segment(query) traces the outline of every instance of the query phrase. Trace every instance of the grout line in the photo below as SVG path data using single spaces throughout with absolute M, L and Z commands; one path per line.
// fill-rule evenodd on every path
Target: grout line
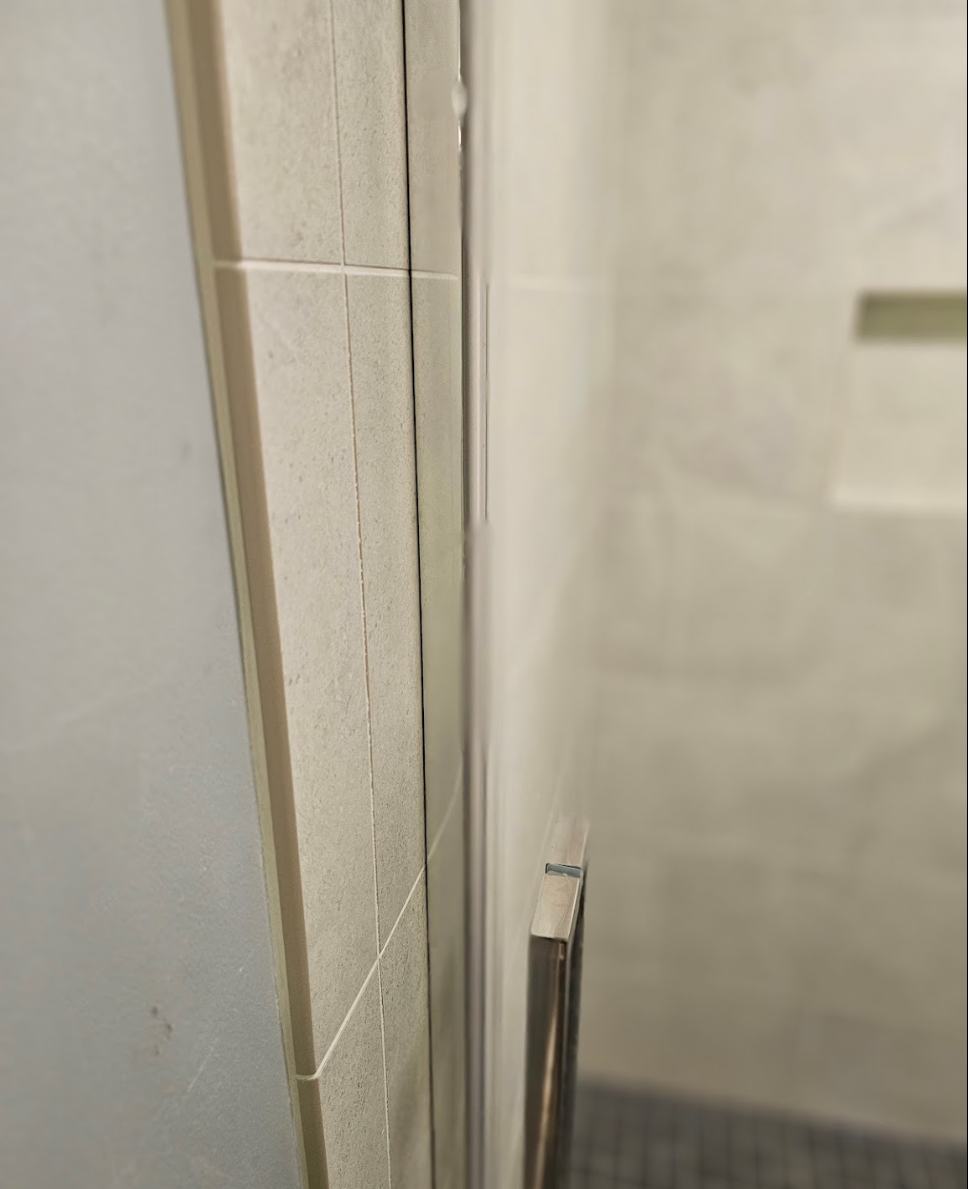
M 458 773 L 453 794 L 433 840 L 429 848 L 427 857 L 428 863 L 433 859 L 441 843 L 446 830 L 455 811 L 460 798 L 463 772 L 461 768 Z
M 426 662 L 425 649 L 426 629 L 423 551 L 428 545 L 421 531 L 421 494 L 419 478 L 421 450 L 418 411 L 419 392 L 415 319 L 415 286 L 417 281 L 439 280 L 433 273 L 414 268 L 412 185 L 413 170 L 410 79 L 411 49 L 408 40 L 407 13 L 401 9 L 401 31 L 406 182 L 404 192 L 408 238 L 407 266 L 410 272 L 408 291 L 411 398 L 414 476 L 416 480 L 414 501 L 417 589 L 417 614 L 419 669 L 421 690 L 420 709 L 421 736 L 422 834 L 424 857 L 422 911 L 424 930 L 423 958 L 426 979 L 425 1014 L 427 1030 L 429 1108 L 430 1180 L 435 1187 L 439 1182 L 439 1149 L 437 1097 L 442 1091 L 436 1083 L 434 1041 L 435 1006 L 433 1002 L 430 924 L 429 868 L 432 850 L 428 833 L 427 800 L 428 753 L 426 736 L 427 714 L 425 694 Z M 447 278 L 448 286 L 460 286 L 455 274 Z M 450 811 L 450 805 L 445 812 L 445 822 Z M 420 883 L 419 878 L 410 898 Z
M 377 950 L 379 954 L 381 940 L 379 882 L 377 851 L 377 840 L 371 687 L 365 576 L 362 531 L 362 513 L 359 458 L 353 361 L 352 338 L 350 319 L 348 282 L 344 276 L 343 283 L 344 309 L 350 394 L 350 402 L 357 523 L 358 551 L 365 687 L 371 819 Z
M 337 141 L 337 167 L 339 179 L 340 238 L 343 263 L 338 270 L 342 278 L 342 309 L 346 330 L 346 367 L 350 384 L 350 419 L 353 438 L 353 483 L 357 504 L 357 553 L 359 561 L 359 595 L 363 626 L 363 670 L 366 693 L 366 748 L 370 771 L 370 837 L 373 859 L 373 915 L 375 919 L 378 968 L 381 951 L 381 924 L 379 920 L 379 869 L 377 859 L 377 815 L 375 775 L 373 771 L 373 718 L 370 685 L 370 646 L 366 620 L 366 577 L 363 556 L 363 501 L 360 495 L 359 458 L 359 440 L 357 430 L 357 394 L 353 366 L 353 335 L 350 316 L 350 288 L 346 276 L 346 210 L 342 195 L 342 159 L 339 108 L 339 78 L 337 60 L 337 28 L 332 4 L 329 8 L 329 49 L 333 74 L 333 108 Z M 383 1031 L 383 988 L 379 997 L 379 1023 Z M 384 1035 L 383 1054 L 383 1080 L 385 1089 L 386 1075 L 386 1047 Z
M 373 276 L 409 278 L 411 274 L 404 269 L 376 266 L 349 265 L 344 263 L 256 259 L 240 259 L 238 260 L 220 260 L 215 262 L 216 269 L 224 271 L 287 272 L 345 276 Z
M 343 277 L 343 293 L 354 468 L 354 479 L 357 519 L 357 532 L 365 687 L 370 796 L 377 962 L 381 945 L 379 880 L 378 873 L 371 693 L 362 530 L 362 514 L 352 335 L 349 302 L 349 289 L 345 269 L 345 205 L 343 201 L 343 181 L 335 18 L 333 7 L 330 2 L 330 43 L 340 205 L 341 249 L 344 263 L 337 270 Z
M 326 1066 L 348 1025 L 353 1014 L 359 1006 L 359 1001 L 363 999 L 366 988 L 369 987 L 383 957 L 384 957 L 395 934 L 415 895 L 420 883 L 427 871 L 426 867 L 421 867 L 420 871 L 404 905 L 394 927 L 390 930 L 390 934 L 377 959 L 366 976 L 357 998 L 353 1000 L 353 1005 L 346 1014 L 346 1019 L 340 1024 L 339 1029 L 321 1062 L 314 1074 L 296 1074 L 296 1082 L 318 1082 Z M 381 1003 L 383 993 L 381 989 Z
M 297 1082 L 304 1083 L 311 1083 L 319 1080 L 327 1064 L 337 1047 L 354 1014 L 379 967 L 379 959 L 373 965 L 354 1001 L 315 1073 L 311 1075 L 296 1075 Z
M 554 631 L 563 602 L 573 591 L 576 571 L 580 569 L 585 550 L 596 526 L 593 520 L 584 530 L 579 530 L 572 548 L 564 551 L 564 559 L 552 573 L 552 581 L 547 582 L 545 590 L 534 600 L 537 607 L 527 639 L 509 667 L 507 679 L 507 687 L 516 687 L 533 662 L 535 655 L 547 641 L 549 633 Z
M 360 590 L 362 617 L 368 751 L 369 755 L 371 824 L 373 853 L 374 902 L 377 955 L 375 967 L 377 972 L 384 1090 L 385 1128 L 388 1189 L 392 1189 L 392 1176 L 389 1113 L 389 1098 L 385 1014 L 380 955 L 380 906 L 373 750 L 372 711 L 366 605 L 366 588 L 363 551 L 359 456 L 348 277 L 346 269 L 346 223 L 342 158 L 338 71 L 336 47 L 336 17 L 333 5 L 330 1 L 330 42 L 340 207 L 343 291 L 350 397 L 358 539 Z
M 390 931 L 377 963 L 380 1000 L 380 1012 L 381 1032 L 384 1060 L 384 1097 L 387 1145 L 389 1189 L 392 1189 L 393 1170 L 392 1163 L 389 1111 L 389 1071 L 386 1056 L 386 1030 L 382 966 L 384 958 L 400 924 L 413 901 L 415 895 L 426 875 L 426 867 L 423 866 L 393 927 Z
M 424 877 L 426 872 L 426 868 L 424 865 L 421 869 L 414 884 L 411 889 L 393 927 L 389 933 L 387 939 L 380 952 L 379 957 L 381 959 L 385 956 L 390 944 L 420 885 L 421 881 Z
M 219 271 L 288 272 L 359 277 L 387 277 L 404 279 L 433 280 L 456 282 L 460 279 L 454 274 L 402 269 L 394 267 L 374 265 L 354 265 L 336 262 L 318 262 L 287 260 L 245 258 L 236 260 L 214 260 L 214 268 Z
M 356 491 L 360 588 L 366 698 L 367 737 L 369 761 L 371 823 L 376 941 L 378 953 L 377 962 L 382 1061 L 384 1080 L 385 1127 L 387 1155 L 388 1189 L 392 1189 L 392 1174 L 390 1144 L 389 1099 L 385 1013 L 381 958 L 386 949 L 381 949 L 381 914 L 375 797 L 375 780 L 370 669 L 366 601 L 366 587 L 363 554 L 359 456 L 356 415 L 352 344 L 350 321 L 348 277 L 343 276 L 343 290 L 350 382 L 350 399 L 352 426 L 355 486 Z

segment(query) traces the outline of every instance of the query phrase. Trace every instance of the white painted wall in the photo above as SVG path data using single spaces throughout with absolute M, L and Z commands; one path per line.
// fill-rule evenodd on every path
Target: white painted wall
M 164 6 L 96 0 L 84 5 L 14 1 L 1 14 L 0 213 L 0 794 L 0 1184 L 35 1189 L 215 1189 L 293 1189 L 300 1180 L 282 1040 L 226 526 L 184 194 Z

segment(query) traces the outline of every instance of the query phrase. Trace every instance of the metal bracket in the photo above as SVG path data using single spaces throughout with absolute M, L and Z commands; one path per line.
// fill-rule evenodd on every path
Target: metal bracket
M 525 1189 L 563 1189 L 567 1175 L 573 1114 L 579 1016 L 584 914 L 587 866 L 588 824 L 577 819 L 562 819 L 553 832 L 531 932 L 529 955 L 525 1143 Z

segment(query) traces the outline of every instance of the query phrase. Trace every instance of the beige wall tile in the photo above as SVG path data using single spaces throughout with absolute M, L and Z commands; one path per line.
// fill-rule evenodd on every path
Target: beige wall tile
M 385 1027 L 391 1175 L 394 1189 L 427 1189 L 432 1183 L 430 1030 L 428 988 L 427 886 L 421 878 L 381 959 L 381 979 Z
M 664 288 L 646 274 L 625 287 L 618 306 L 618 396 L 615 413 L 620 427 L 613 440 L 623 464 L 622 481 L 634 493 L 650 487 L 675 497 L 696 487 L 781 500 L 818 498 L 826 489 L 831 445 L 838 428 L 842 397 L 847 385 L 854 308 L 847 293 L 794 291 L 783 296 Z
M 223 257 L 339 263 L 342 259 L 339 176 L 329 2 L 306 4 L 298 0 L 283 0 L 268 7 L 253 0 L 220 0 L 224 52 L 230 161 L 234 170 L 238 228 L 233 230 L 227 211 L 218 212 L 213 221 L 216 253 Z
M 661 850 L 653 846 L 632 858 L 604 863 L 595 871 L 594 895 L 589 897 L 586 948 L 590 966 L 600 959 L 620 960 L 631 948 L 640 969 L 673 985 L 733 987 L 738 998 L 746 987 L 753 993 L 770 993 L 780 1002 L 795 1003 L 802 985 L 815 971 L 824 940 L 839 907 L 829 871 L 769 862 L 766 856 L 722 854 L 712 850 Z
M 964 344 L 864 344 L 855 351 L 848 397 L 846 424 L 833 481 L 834 500 L 843 505 L 904 513 L 908 510 L 965 515 L 968 507 L 968 412 L 964 395 L 968 389 L 968 353 Z
M 408 280 L 401 277 L 353 276 L 347 282 L 357 449 L 373 763 L 373 788 L 381 946 L 392 928 L 425 861 L 419 591 L 417 544 L 416 480 Z
M 870 771 L 869 794 L 864 812 L 864 844 L 860 856 L 886 868 L 893 868 L 903 874 L 920 874 L 951 877 L 964 874 L 968 867 L 966 848 L 966 755 L 968 749 L 964 703 L 950 715 L 892 752 L 891 759 Z
M 583 983 L 583 1031 L 579 1065 L 586 1076 L 632 1084 L 657 1086 L 686 1094 L 780 1106 L 789 1100 L 790 1061 L 795 1019 L 787 1006 L 768 996 L 757 996 L 745 990 L 739 995 L 719 985 L 684 986 L 676 980 L 665 981 L 644 975 L 632 961 L 600 961 L 587 967 Z
M 815 663 L 818 671 L 853 697 L 879 701 L 885 709 L 907 702 L 935 715 L 935 721 L 945 721 L 964 689 L 964 661 L 955 646 L 965 627 L 964 521 L 956 518 L 908 515 L 896 517 L 859 513 L 838 513 L 826 517 L 822 552 L 816 564 L 823 618 Z M 888 744 L 891 736 L 885 731 L 881 744 Z
M 349 264 L 404 268 L 409 264 L 409 247 L 402 7 L 398 0 L 332 0 L 339 113 L 339 137 L 346 260 Z
M 755 679 L 787 677 L 802 673 L 817 648 L 820 609 L 830 589 L 823 587 L 817 573 L 824 523 L 811 509 L 755 501 L 729 500 L 717 493 L 706 498 L 678 499 L 669 514 L 670 523 L 668 664 L 673 672 L 706 676 L 740 684 Z
M 646 491 L 634 493 L 621 492 L 613 497 L 603 518 L 600 559 L 601 577 L 595 596 L 594 617 L 600 661 L 609 672 L 620 673 L 656 672 L 665 669 L 668 663 L 671 604 L 670 595 L 670 562 L 672 551 L 672 518 L 668 506 Z
M 458 0 L 410 0 L 405 6 L 408 134 L 412 266 L 416 270 L 457 275 L 461 264 L 460 200 L 458 126 L 453 104 L 454 90 L 458 76 L 459 32 Z
M 375 972 L 367 984 L 336 1045 L 321 1073 L 320 1096 L 323 1118 L 330 1189 L 389 1189 L 390 1183 L 387 1135 L 387 1103 L 382 1034 L 379 977 Z
M 841 1124 L 847 1120 L 857 1124 L 964 1141 L 966 1113 L 966 1041 L 963 1012 L 961 1032 L 953 1035 L 927 1033 L 832 1015 L 806 1014 L 799 1020 L 790 1066 L 796 1071 L 797 1093 L 803 1108 Z
M 767 857 L 845 863 L 855 853 L 868 817 L 865 791 L 888 731 L 898 749 L 913 748 L 935 722 L 935 711 L 903 696 L 866 702 L 852 691 L 806 677 L 783 683 L 739 683 L 628 676 L 603 682 L 600 704 L 600 742 L 590 810 L 595 821 L 597 843 L 606 855 L 631 856 L 657 841 Z
M 908 291 L 963 290 L 965 278 L 968 273 L 968 231 L 966 227 L 968 178 L 963 166 L 960 175 L 952 168 L 940 187 L 930 192 L 926 186 L 923 193 L 898 209 L 889 220 L 870 228 L 861 243 L 857 275 L 867 290 L 903 292 Z M 957 118 L 959 106 L 957 102 L 951 104 L 950 114 Z M 964 120 L 964 105 L 960 116 Z
M 819 81 L 824 73 L 822 26 L 804 19 L 803 5 L 771 10 L 761 4 L 743 3 L 726 10 L 705 2 L 674 9 L 651 0 L 628 10 L 634 15 L 627 32 L 628 110 L 636 114 L 629 124 L 624 193 L 623 253 L 629 273 L 642 277 L 644 268 L 659 283 L 773 294 L 788 292 L 791 284 L 824 288 L 847 270 L 842 255 L 828 249 L 831 228 L 836 229 L 836 189 L 828 183 L 831 152 L 823 110 L 804 102 L 804 92 L 811 83 L 823 94 Z
M 596 719 L 598 775 L 590 781 L 598 871 L 590 905 L 585 1055 L 594 1072 L 890 1126 L 964 1133 L 964 404 L 943 403 L 942 391 L 964 390 L 964 351 L 926 365 L 909 348 L 855 347 L 852 309 L 868 289 L 964 289 L 966 39 L 964 5 L 788 4 L 647 1 L 618 8 L 625 78 L 617 392 L 607 485 L 612 507 L 602 582 L 603 694 Z M 923 80 L 912 97 L 897 79 Z M 636 939 L 628 960 L 619 941 Z
M 258 271 L 248 277 L 252 342 L 284 675 L 317 1054 L 321 1058 L 333 1040 L 376 957 L 372 827 L 355 471 L 342 277 L 330 275 Z
M 628 37 L 631 85 L 626 106 L 637 115 L 629 125 L 633 143 L 625 176 L 626 260 L 631 271 L 686 283 L 776 294 L 838 285 L 848 290 L 875 278 L 899 277 L 898 265 L 913 256 L 906 226 L 920 225 L 919 242 L 928 244 L 923 219 L 935 219 L 929 268 L 899 279 L 902 284 L 950 285 L 963 252 L 964 232 L 941 251 L 945 228 L 964 228 L 965 13 L 845 10 L 843 6 L 786 6 L 782 11 L 749 2 L 724 10 L 706 2 L 670 8 L 654 2 L 636 6 Z M 896 86 L 898 76 L 924 81 L 908 102 Z
M 839 169 L 832 177 L 841 197 L 840 231 L 858 286 L 964 288 L 968 188 L 966 184 L 966 80 L 968 76 L 968 21 L 963 3 L 938 5 L 885 7 L 832 14 L 825 22 L 826 66 L 817 97 L 831 118 L 828 137 Z M 920 81 L 907 100 L 903 98 L 897 85 L 898 77 Z
M 939 1035 L 954 1035 L 964 1028 L 966 997 L 966 879 L 964 873 L 944 879 L 930 873 L 904 875 L 893 866 L 877 867 L 857 863 L 841 881 L 838 910 L 830 926 L 814 976 L 805 982 L 808 1003 L 819 1011 L 892 1025 L 898 1028 L 931 1031 Z

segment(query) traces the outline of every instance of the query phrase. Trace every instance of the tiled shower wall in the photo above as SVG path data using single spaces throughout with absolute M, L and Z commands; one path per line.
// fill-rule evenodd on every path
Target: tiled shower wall
M 867 340 L 857 314 L 866 294 L 944 292 L 963 302 L 966 283 L 966 26 L 964 2 L 829 4 L 644 0 L 619 6 L 625 53 L 618 369 L 603 568 L 601 699 L 594 799 L 595 859 L 589 906 L 583 1061 L 588 1074 L 883 1126 L 964 1137 L 966 1103 L 966 709 L 965 336 Z
M 297 1070 L 312 1184 L 340 1189 L 427 1189 L 432 1183 L 431 1089 L 418 553 L 403 8 L 399 0 L 258 3 L 222 0 L 190 9 L 199 145 L 206 194 L 198 239 L 203 289 L 212 274 L 213 358 L 223 357 L 236 463 L 280 874 Z M 418 305 L 438 341 L 451 344 L 459 300 L 453 254 L 457 211 L 422 231 Z M 424 5 L 408 5 L 408 29 L 425 65 L 438 17 Z M 427 402 L 441 361 L 417 358 L 417 378 Z M 432 819 L 440 825 L 447 799 L 434 787 Z M 430 494 L 423 515 L 435 512 Z

